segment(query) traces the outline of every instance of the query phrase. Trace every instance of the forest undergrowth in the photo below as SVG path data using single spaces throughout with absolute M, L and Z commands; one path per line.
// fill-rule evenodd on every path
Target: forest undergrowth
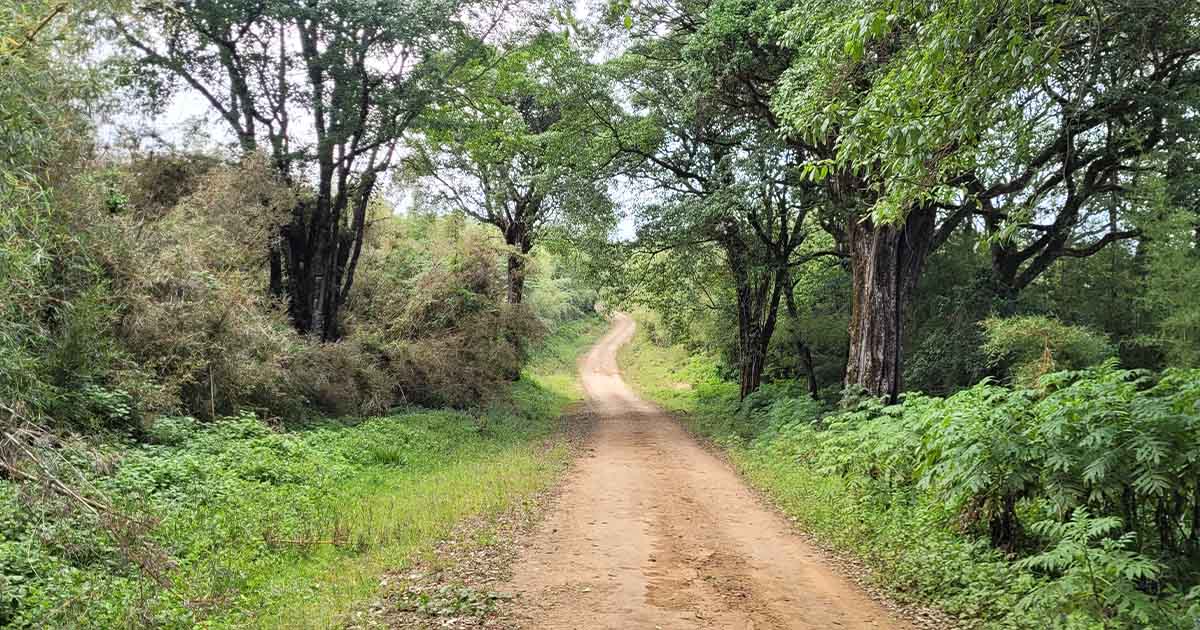
M 692 431 L 722 447 L 738 470 L 802 528 L 829 546 L 864 560 L 875 578 L 899 599 L 937 606 L 961 619 L 967 628 L 1190 628 L 1200 614 L 1195 559 L 1197 551 L 1196 452 L 1200 429 L 1194 409 L 1200 396 L 1195 370 L 1169 370 L 1161 375 L 1119 369 L 1111 363 L 1084 370 L 1047 374 L 1036 389 L 984 382 L 943 399 L 914 392 L 892 406 L 868 399 L 844 408 L 812 400 L 797 383 L 777 382 L 740 401 L 738 383 L 721 379 L 717 360 L 657 341 L 644 325 L 619 357 L 623 373 L 640 393 L 678 415 Z
M 202 424 L 186 416 L 156 421 L 146 442 L 65 443 L 59 450 L 95 492 L 128 517 L 81 509 L 69 499 L 27 484 L 0 482 L 0 625 L 16 628 L 107 628 L 151 625 L 157 627 L 330 627 L 356 603 L 374 594 L 380 574 L 403 567 L 406 559 L 447 533 L 459 519 L 502 512 L 550 484 L 566 461 L 567 451 L 556 436 L 561 411 L 581 395 L 574 377 L 576 357 L 604 326 L 595 316 L 566 325 L 542 342 L 510 393 L 476 410 L 398 409 L 386 415 L 354 421 L 317 420 L 302 428 L 282 431 L 249 413 Z

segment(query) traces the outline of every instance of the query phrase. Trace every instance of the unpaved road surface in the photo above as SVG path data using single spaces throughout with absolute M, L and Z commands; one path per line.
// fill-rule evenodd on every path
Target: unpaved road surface
M 822 562 L 821 553 L 792 532 L 787 521 L 764 506 L 728 466 L 696 443 L 674 420 L 633 393 L 620 376 L 615 357 L 618 348 L 633 336 L 634 322 L 618 314 L 610 331 L 581 363 L 581 374 L 590 406 L 599 419 L 587 450 L 567 478 L 558 504 L 538 528 L 516 564 L 509 589 L 519 594 L 519 624 L 528 629 L 658 629 L 724 628 L 743 630 L 785 629 L 910 628 Z

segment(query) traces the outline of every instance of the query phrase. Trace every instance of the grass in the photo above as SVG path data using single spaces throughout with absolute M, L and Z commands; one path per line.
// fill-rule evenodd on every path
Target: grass
M 559 447 L 546 451 L 526 445 L 515 445 L 485 454 L 467 454 L 464 459 L 428 472 L 361 478 L 352 483 L 340 513 L 346 517 L 351 536 L 359 533 L 384 539 L 368 543 L 366 552 L 348 554 L 328 546 L 301 562 L 283 562 L 282 571 L 272 572 L 259 590 L 270 594 L 260 612 L 262 627 L 330 627 L 348 607 L 373 593 L 382 572 L 402 568 L 407 558 L 431 542 L 444 536 L 455 522 L 469 515 L 493 515 L 550 483 L 565 461 L 565 451 Z
M 720 445 L 741 474 L 801 527 L 827 545 L 856 556 L 873 570 L 871 577 L 900 600 L 934 605 L 966 621 L 966 627 L 994 628 L 1147 629 L 1185 628 L 1200 622 L 1200 588 L 1193 589 L 1189 574 L 1171 574 L 1155 584 L 1128 570 L 1135 555 L 1111 541 L 1071 542 L 1064 536 L 1030 539 L 1022 555 L 1007 555 L 990 545 L 985 526 L 964 517 L 963 501 L 942 485 L 921 486 L 910 467 L 925 465 L 923 455 L 910 462 L 911 441 L 922 442 L 912 424 L 901 424 L 894 416 L 876 415 L 877 422 L 846 419 L 857 414 L 837 414 L 810 399 L 792 383 L 770 384 L 741 402 L 736 384 L 720 381 L 714 359 L 690 356 L 683 348 L 659 346 L 642 329 L 617 357 L 628 382 L 645 397 L 678 414 L 695 433 Z M 1057 563 L 1052 571 L 1014 560 L 1024 557 L 1054 558 Z M 1046 508 L 1030 502 L 1025 520 L 1033 523 Z M 970 416 L 958 415 L 952 428 L 961 433 Z M 1083 515 L 1078 531 L 1089 531 L 1097 522 Z M 1106 567 L 1102 578 L 1092 579 L 1094 567 Z M 981 456 L 973 469 L 983 469 Z
M 205 426 L 183 419 L 162 421 L 156 428 L 157 444 L 122 444 L 103 447 L 114 466 L 90 480 L 109 497 L 154 524 L 145 534 L 155 543 L 144 551 L 124 549 L 130 539 L 83 513 L 64 518 L 51 501 L 35 509 L 8 482 L 0 482 L 0 622 L 0 626 L 96 628 L 141 626 L 192 627 L 328 628 L 345 622 L 344 614 L 376 593 L 381 575 L 427 549 L 465 517 L 494 515 L 522 502 L 555 480 L 569 456 L 558 435 L 558 419 L 567 405 L 581 397 L 575 381 L 575 359 L 603 329 L 603 321 L 592 319 L 566 326 L 545 340 L 508 396 L 477 412 L 412 409 L 351 424 L 331 422 L 297 431 L 276 433 L 251 415 Z
M 640 329 L 634 340 L 619 353 L 619 363 L 628 381 L 643 396 L 678 414 L 693 432 L 721 446 L 740 473 L 804 530 L 815 535 L 823 543 L 863 559 L 875 572 L 872 576 L 902 601 L 935 602 L 967 620 L 1017 607 L 1021 593 L 1029 589 L 1029 579 L 1012 570 L 1010 565 L 982 546 L 970 543 L 937 523 L 944 517 L 938 507 L 913 501 L 896 501 L 884 506 L 869 489 L 852 478 L 828 474 L 809 463 L 806 454 L 811 447 L 802 436 L 776 434 L 762 425 L 762 414 L 747 413 L 738 400 L 737 384 L 719 380 L 714 359 L 691 356 L 681 347 L 656 345 Z M 769 386 L 761 394 L 767 399 L 783 395 Z M 1035 626 L 1008 623 L 999 627 L 1014 628 Z

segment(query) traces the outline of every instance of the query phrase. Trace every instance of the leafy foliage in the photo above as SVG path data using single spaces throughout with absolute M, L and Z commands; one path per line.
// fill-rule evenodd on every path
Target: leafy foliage
M 1046 571 L 1058 576 L 1051 584 L 1030 594 L 1022 603 L 1022 607 L 1050 612 L 1062 619 L 1065 627 L 1086 627 L 1089 619 L 1100 619 L 1103 627 L 1147 627 L 1172 624 L 1170 616 L 1157 605 L 1153 596 L 1137 588 L 1142 584 L 1155 581 L 1161 574 L 1160 564 L 1127 549 L 1133 545 L 1135 535 L 1130 531 L 1118 536 L 1122 525 L 1120 519 L 1113 517 L 1092 518 L 1086 507 L 1081 507 L 1073 513 L 1069 522 L 1045 521 L 1033 525 L 1035 532 L 1051 541 L 1052 547 L 1040 554 L 1021 560 L 1018 566 Z
M 121 353 L 103 333 L 116 316 L 110 291 L 87 247 L 87 239 L 74 230 L 74 219 L 53 187 L 67 179 L 63 173 L 79 165 L 91 131 L 88 121 L 72 104 L 104 86 L 105 78 L 65 60 L 89 55 L 91 43 L 60 16 L 66 8 L 51 2 L 27 2 L 0 11 L 0 111 L 4 111 L 0 132 L 0 271 L 0 399 L 0 425 L 17 418 L 64 415 L 102 424 L 105 419 L 92 417 L 83 388 L 106 386 L 103 376 L 109 365 L 121 359 Z
M 410 142 L 415 154 L 409 161 L 413 174 L 438 210 L 459 212 L 498 229 L 508 249 L 509 302 L 521 303 L 530 251 L 552 232 L 597 236 L 611 226 L 611 202 L 607 196 L 608 147 L 596 130 L 597 123 L 588 108 L 589 101 L 604 98 L 590 79 L 584 57 L 590 52 L 571 39 L 547 32 L 512 50 L 490 48 L 460 70 L 464 94 L 429 110 L 419 120 L 421 134 Z
M 1014 378 L 1021 383 L 1032 386 L 1043 375 L 1063 369 L 1082 368 L 1096 364 L 1113 355 L 1115 351 L 1103 336 L 1085 327 L 1065 325 L 1051 318 L 1040 316 L 1019 316 L 1008 318 L 990 318 L 981 323 L 987 337 L 981 349 L 996 365 L 1008 365 Z
M 688 421 L 701 433 L 722 442 L 749 478 L 762 486 L 804 525 L 834 544 L 855 550 L 874 564 L 901 595 L 934 601 L 947 610 L 996 628 L 1043 626 L 1066 628 L 1168 627 L 1188 609 L 1187 591 L 1195 584 L 1197 444 L 1200 439 L 1200 372 L 1171 369 L 1160 375 L 1118 369 L 1111 364 L 1043 376 L 1037 389 L 1004 386 L 986 381 L 943 398 L 909 392 L 894 406 L 867 399 L 848 411 L 835 411 L 784 387 L 770 386 L 740 404 L 732 383 L 713 382 L 710 361 L 696 356 L 686 368 L 672 360 L 680 348 L 653 346 L 642 333 L 634 348 L 622 354 L 622 366 L 643 391 L 677 409 L 689 410 Z M 683 389 L 661 385 L 681 380 L 693 386 Z
M 565 405 L 577 394 L 562 387 L 575 368 L 574 357 L 592 339 L 597 319 L 569 325 L 541 349 L 525 380 L 508 388 L 506 397 L 473 413 L 415 409 L 347 424 L 325 420 L 298 431 L 279 431 L 249 412 L 204 423 L 190 417 L 160 417 L 147 429 L 146 442 L 65 443 L 60 450 L 85 474 L 89 496 L 103 496 L 145 527 L 136 532 L 124 532 L 107 521 L 119 515 L 93 513 L 36 485 L 0 479 L 0 625 L 13 628 L 232 627 L 266 623 L 289 628 L 301 623 L 330 623 L 349 604 L 374 592 L 380 571 L 395 568 L 395 562 L 447 533 L 455 521 L 469 514 L 501 510 L 547 484 L 565 457 L 565 451 L 546 452 L 544 445 Z M 470 600 L 446 605 L 487 605 L 487 600 Z

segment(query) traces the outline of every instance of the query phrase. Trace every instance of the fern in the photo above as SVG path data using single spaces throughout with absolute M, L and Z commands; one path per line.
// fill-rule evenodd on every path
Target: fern
M 1037 523 L 1031 528 L 1035 533 L 1051 540 L 1051 546 L 1046 551 L 1018 562 L 1017 567 L 1046 573 L 1056 578 L 1044 584 L 1022 600 L 1021 608 L 1052 618 L 1070 619 L 1085 616 L 1101 620 L 1101 627 L 1148 627 L 1154 624 L 1172 624 L 1170 614 L 1162 609 L 1154 597 L 1137 586 L 1158 580 L 1163 568 L 1154 561 L 1131 550 L 1135 545 L 1135 536 L 1131 531 L 1117 536 L 1124 526 L 1117 517 L 1093 517 L 1084 506 L 1075 511 L 1068 522 L 1046 521 Z

